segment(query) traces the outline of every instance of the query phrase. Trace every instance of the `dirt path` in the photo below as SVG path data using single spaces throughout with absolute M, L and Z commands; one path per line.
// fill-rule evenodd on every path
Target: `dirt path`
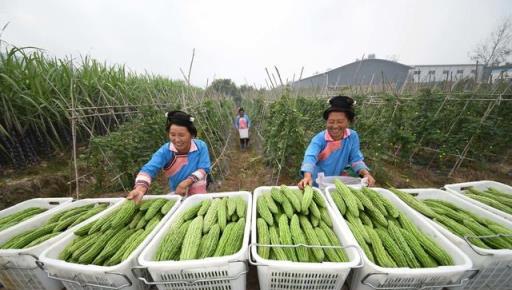
M 272 169 L 266 164 L 263 147 L 263 142 L 259 136 L 255 133 L 251 132 L 251 136 L 249 148 L 244 150 L 240 149 L 238 134 L 236 133 L 232 134 L 226 154 L 227 158 L 225 165 L 226 170 L 223 180 L 219 181 L 214 189 L 210 189 L 211 192 L 234 191 L 247 191 L 252 192 L 256 187 L 263 186 L 276 185 L 276 176 L 272 174 Z M 295 185 L 299 181 L 282 174 L 281 175 L 277 184 Z
M 230 144 L 226 152 L 227 160 L 224 167 L 226 168 L 224 180 L 218 181 L 214 191 L 218 192 L 229 191 L 247 191 L 251 192 L 257 187 L 269 184 L 272 176 L 272 172 L 265 164 L 259 139 L 252 138 L 248 149 L 244 150 L 240 149 L 238 136 L 234 133 L 230 140 Z M 260 290 L 257 272 L 257 268 L 253 266 L 249 266 L 249 271 L 247 275 L 247 290 Z
M 251 192 L 257 187 L 271 184 L 272 171 L 266 166 L 259 139 L 254 137 L 250 141 L 249 148 L 244 150 L 240 149 L 238 136 L 232 136 L 229 146 L 226 153 L 227 158 L 228 158 L 224 180 L 218 182 L 216 191 L 247 191 Z

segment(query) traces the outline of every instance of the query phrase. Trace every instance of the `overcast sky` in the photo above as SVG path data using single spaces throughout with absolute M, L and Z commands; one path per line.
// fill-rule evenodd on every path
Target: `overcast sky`
M 238 84 L 265 85 L 265 68 L 278 67 L 284 80 L 298 77 L 303 66 L 303 77 L 341 66 L 370 53 L 375 53 L 377 58 L 397 57 L 399 62 L 410 65 L 419 64 L 449 64 L 470 62 L 468 52 L 480 41 L 486 38 L 501 20 L 512 15 L 512 0 L 436 0 L 422 1 L 400 0 L 395 1 L 341 0 L 257 0 L 253 1 L 233 0 L 134 1 L 80 0 L 0 0 L 0 26 L 10 22 L 1 39 L 17 46 L 36 46 L 44 49 L 52 56 L 89 56 L 113 64 L 124 64 L 132 71 L 158 74 L 181 80 L 180 67 L 187 72 L 193 47 L 196 51 L 191 83 L 203 87 L 214 78 L 230 78 Z

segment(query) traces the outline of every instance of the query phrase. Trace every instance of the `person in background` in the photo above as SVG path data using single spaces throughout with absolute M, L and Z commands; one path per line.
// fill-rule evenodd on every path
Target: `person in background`
M 318 173 L 323 172 L 325 176 L 337 176 L 344 175 L 344 169 L 349 165 L 357 175 L 367 179 L 368 186 L 373 186 L 375 181 L 364 161 L 364 157 L 360 150 L 360 142 L 357 132 L 349 128 L 355 117 L 353 106 L 355 102 L 352 98 L 345 96 L 334 96 L 329 101 L 330 107 L 323 112 L 323 117 L 326 122 L 326 129 L 314 136 L 306 150 L 301 168 L 301 172 L 303 179 L 299 181 L 298 186 L 302 189 L 307 185 L 316 185 L 315 181 Z
M 207 145 L 203 140 L 195 139 L 197 132 L 193 122 L 194 118 L 182 111 L 173 111 L 167 113 L 166 131 L 170 140 L 159 148 L 153 155 L 151 159 L 142 167 L 135 180 L 135 185 L 133 190 L 128 194 L 127 198 L 139 202 L 148 190 L 153 180 L 162 169 L 168 179 L 170 191 L 180 195 L 189 195 L 201 193 L 206 193 L 207 181 L 207 175 L 210 171 L 210 159 Z
M 244 111 L 244 110 L 241 106 L 238 111 L 238 114 L 235 120 L 235 128 L 238 129 L 240 137 L 240 146 L 241 150 L 246 149 L 247 149 L 249 142 L 249 129 L 251 125 L 251 122 L 248 116 Z

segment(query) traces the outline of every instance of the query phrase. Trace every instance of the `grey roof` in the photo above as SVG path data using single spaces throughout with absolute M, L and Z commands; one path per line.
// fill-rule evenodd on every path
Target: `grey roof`
M 455 66 L 453 67 L 460 66 L 476 66 L 476 64 L 474 63 L 472 64 L 441 64 L 423 65 L 414 65 L 410 66 L 413 68 L 416 67 L 433 67 L 440 66 L 438 67 L 445 66 Z M 479 67 L 483 66 L 482 64 L 478 64 Z
M 357 61 L 326 72 L 324 73 L 305 78 L 292 84 L 293 86 L 304 87 L 321 87 L 326 85 L 330 86 L 359 85 L 363 85 L 378 84 L 382 83 L 382 77 L 384 77 L 384 83 L 393 83 L 400 87 L 405 80 L 411 67 L 403 64 L 387 60 L 379 59 L 365 59 L 363 60 Z

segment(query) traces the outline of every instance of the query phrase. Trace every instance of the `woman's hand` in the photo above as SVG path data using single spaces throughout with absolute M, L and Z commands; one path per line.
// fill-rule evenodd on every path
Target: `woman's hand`
M 175 193 L 179 195 L 185 196 L 187 194 L 188 190 L 188 188 L 192 185 L 193 181 L 189 178 L 188 178 L 180 182 L 176 188 Z
M 311 173 L 306 172 L 304 173 L 304 177 L 300 182 L 299 180 L 298 186 L 301 190 L 304 189 L 305 186 L 312 186 L 312 178 Z
M 367 179 L 367 182 L 369 187 L 373 187 L 374 186 L 376 181 L 375 180 L 371 174 L 366 170 L 362 170 L 360 173 L 364 176 L 362 177 Z
M 368 185 L 369 187 L 373 187 L 374 186 L 376 181 L 375 180 L 372 175 L 368 174 L 368 175 L 364 177 L 366 177 L 368 181 Z
M 145 187 L 141 186 L 138 186 L 130 192 L 127 196 L 126 198 L 133 201 L 138 204 L 140 202 L 147 190 Z

